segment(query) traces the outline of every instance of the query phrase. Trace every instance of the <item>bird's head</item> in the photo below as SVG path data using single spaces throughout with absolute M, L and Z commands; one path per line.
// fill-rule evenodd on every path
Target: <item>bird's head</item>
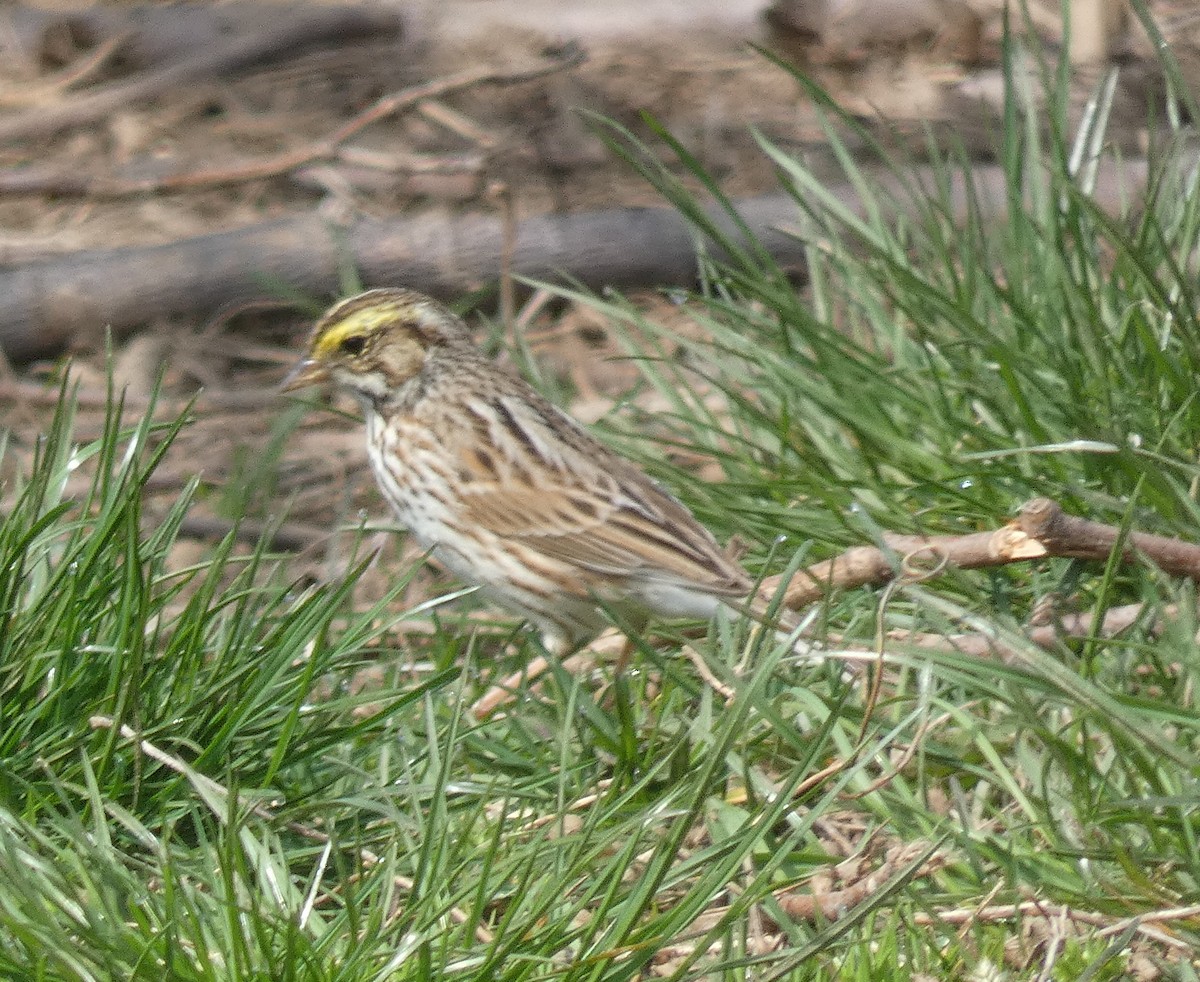
M 422 370 L 430 356 L 450 348 L 471 348 L 468 330 L 458 317 L 434 300 L 413 291 L 389 288 L 368 291 L 335 304 L 318 321 L 310 334 L 306 356 L 285 378 L 282 389 L 288 391 L 329 381 L 372 403 L 398 392 Z

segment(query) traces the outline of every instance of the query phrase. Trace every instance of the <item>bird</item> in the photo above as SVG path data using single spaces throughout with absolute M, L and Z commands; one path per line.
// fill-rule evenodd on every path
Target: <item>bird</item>
M 745 612 L 756 606 L 753 582 L 688 508 L 628 459 L 607 446 L 522 379 L 497 365 L 476 346 L 466 323 L 440 302 L 406 288 L 379 288 L 337 302 L 314 324 L 303 357 L 282 383 L 286 392 L 326 382 L 356 398 L 364 416 L 368 457 L 380 491 L 412 538 L 447 570 L 538 630 L 547 653 L 563 657 L 612 624 L 608 611 L 637 626 L 654 619 L 710 619 L 722 606 Z

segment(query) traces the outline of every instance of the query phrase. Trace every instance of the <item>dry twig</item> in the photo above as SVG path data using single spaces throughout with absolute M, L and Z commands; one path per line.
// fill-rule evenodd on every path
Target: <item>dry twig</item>
M 494 278 L 507 242 L 503 220 L 488 216 L 429 216 L 388 221 L 361 219 L 335 231 L 323 217 L 313 214 L 155 246 L 90 251 L 0 271 L 0 348 L 16 363 L 57 353 L 69 346 L 76 331 L 108 324 L 117 337 L 147 320 L 204 315 L 222 306 L 262 298 L 265 282 L 280 282 L 301 293 L 322 294 L 337 290 L 341 270 L 353 265 L 366 286 L 402 284 L 436 296 L 453 296 Z M 519 224 L 511 264 L 514 275 L 545 279 L 566 276 L 593 288 L 694 283 L 697 269 L 695 231 L 678 211 L 668 208 L 620 208 L 590 212 L 530 216 Z M 735 201 L 738 221 L 719 203 L 707 209 L 708 218 L 735 242 L 742 239 L 747 228 L 780 265 L 802 275 L 809 243 L 803 231 L 784 227 L 797 210 L 793 199 L 784 193 Z M 951 175 L 949 188 L 954 214 L 966 213 L 968 201 L 1005 202 L 1003 168 L 986 166 L 974 169 L 970 181 Z M 1144 185 L 1149 166 L 1143 161 L 1127 161 L 1099 170 L 1094 197 L 1099 206 L 1115 209 L 1130 189 Z M 830 189 L 847 207 L 861 214 L 864 207 L 856 188 L 849 184 Z M 880 178 L 903 202 L 910 193 L 886 175 Z M 931 171 L 914 170 L 910 179 L 918 184 L 939 179 Z
M 68 91 L 88 81 L 103 69 L 122 52 L 131 36 L 128 31 L 113 36 L 100 43 L 92 53 L 78 64 L 72 64 L 54 76 L 31 88 L 16 88 L 0 92 L 0 105 L 8 106 L 42 104 L 43 112 L 47 103 L 55 102 L 63 98 Z
M 1124 918 L 1117 918 L 1097 912 L 1080 910 L 1037 900 L 1030 900 L 1018 903 L 1002 904 L 986 904 L 980 907 L 931 912 L 919 911 L 913 913 L 913 923 L 920 926 L 969 925 L 976 922 L 991 922 L 1013 920 L 1019 918 L 1056 916 L 1074 922 L 1101 928 L 1097 936 L 1104 937 L 1119 934 L 1136 924 L 1136 931 L 1151 940 L 1179 950 L 1192 950 L 1192 944 L 1182 939 L 1174 937 L 1154 926 L 1158 924 L 1200 918 L 1200 906 L 1191 906 L 1144 913 Z
M 1053 623 L 1034 626 L 1026 629 L 1025 636 L 1034 646 L 1050 651 L 1067 639 L 1111 638 L 1126 630 L 1146 615 L 1147 606 L 1141 602 L 1107 609 L 1097 625 L 1095 616 L 1090 612 L 1071 612 L 1055 616 Z M 982 658 L 1019 659 L 1020 654 L 994 638 L 979 634 L 965 634 L 949 635 L 897 630 L 887 633 L 889 639 L 920 647 L 942 650 L 950 649 L 970 656 Z M 1179 615 L 1179 609 L 1172 604 L 1159 612 L 1157 618 L 1146 626 L 1151 633 L 1158 633 L 1167 621 Z
M 784 594 L 785 605 L 796 610 L 822 598 L 832 589 L 882 584 L 898 577 L 926 578 L 928 568 L 978 569 L 1049 557 L 1106 559 L 1123 535 L 1122 529 L 1068 515 L 1050 498 L 1037 498 L 1024 504 L 1015 520 L 993 531 L 964 535 L 920 536 L 885 533 L 882 547 L 856 546 L 833 558 L 798 572 Z M 1121 559 L 1128 563 L 1142 557 L 1167 572 L 1200 581 L 1200 545 L 1140 532 L 1130 532 Z M 769 594 L 781 583 L 777 577 L 764 580 L 763 590 Z

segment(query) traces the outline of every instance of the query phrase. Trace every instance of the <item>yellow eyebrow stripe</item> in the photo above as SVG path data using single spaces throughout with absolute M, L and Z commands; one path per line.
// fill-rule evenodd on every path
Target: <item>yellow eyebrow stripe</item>
M 402 310 L 398 305 L 375 305 L 354 311 L 337 320 L 322 332 L 313 345 L 313 357 L 317 359 L 325 358 L 337 350 L 347 337 L 358 335 L 369 336 L 384 324 L 395 321 Z

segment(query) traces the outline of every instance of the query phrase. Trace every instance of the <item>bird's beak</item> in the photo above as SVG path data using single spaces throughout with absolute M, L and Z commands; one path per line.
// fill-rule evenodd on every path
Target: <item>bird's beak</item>
M 281 384 L 281 390 L 286 392 L 322 383 L 328 380 L 329 376 L 328 371 L 325 365 L 311 358 L 301 361 L 290 371 Z

